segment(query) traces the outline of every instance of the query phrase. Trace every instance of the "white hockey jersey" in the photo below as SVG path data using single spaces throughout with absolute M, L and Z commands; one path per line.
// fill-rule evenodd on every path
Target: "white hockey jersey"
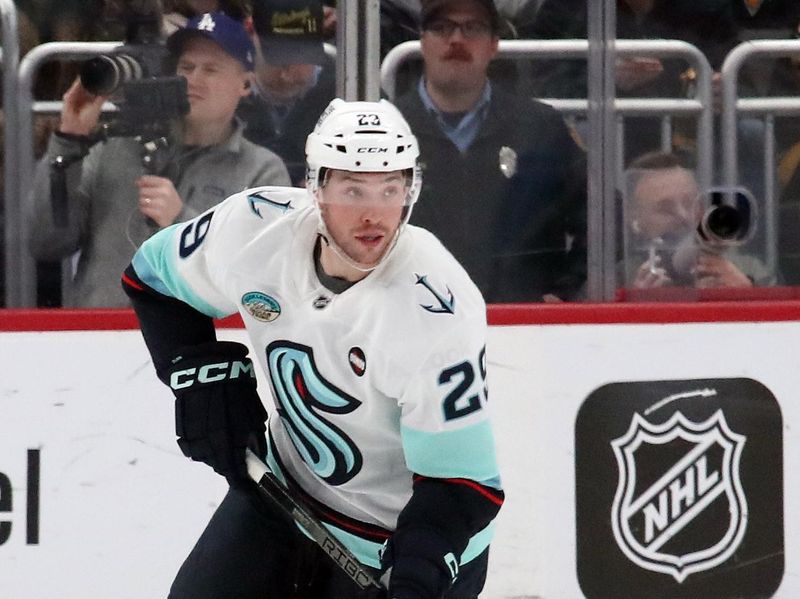
M 270 411 L 268 464 L 280 478 L 298 485 L 331 531 L 366 564 L 379 567 L 378 549 L 395 527 L 398 515 L 412 494 L 412 473 L 438 478 L 464 478 L 500 489 L 493 435 L 488 415 L 485 347 L 486 321 L 484 300 L 464 270 L 430 232 L 406 225 L 391 255 L 369 275 L 338 295 L 321 285 L 315 270 L 313 251 L 317 238 L 318 213 L 304 189 L 265 187 L 238 193 L 194 220 L 162 230 L 144 244 L 132 261 L 138 278 L 159 292 L 183 301 L 206 315 L 219 318 L 239 311 L 256 353 L 255 357 L 270 381 L 274 405 Z M 491 524 L 472 539 L 461 559 L 465 564 L 485 549 L 491 539 Z

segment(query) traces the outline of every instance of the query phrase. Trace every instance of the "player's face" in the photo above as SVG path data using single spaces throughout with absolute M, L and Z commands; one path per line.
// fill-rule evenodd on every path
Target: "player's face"
M 195 38 L 187 41 L 178 61 L 176 71 L 177 75 L 185 77 L 187 81 L 187 93 L 190 106 L 190 112 L 186 119 L 188 123 L 199 125 L 213 123 L 227 123 L 231 121 L 240 99 L 249 93 L 246 83 L 249 79 L 249 75 L 240 62 L 226 52 L 217 44 L 209 39 Z
M 326 227 L 334 242 L 346 253 L 348 257 L 362 267 L 369 268 L 377 264 L 391 245 L 402 218 L 408 194 L 406 178 L 402 171 L 383 173 L 366 173 L 332 170 L 327 173 L 327 180 L 319 192 L 319 204 Z
M 660 237 L 664 239 L 676 239 L 686 234 L 696 226 L 700 215 L 701 207 L 699 199 L 699 190 L 695 179 L 690 171 L 680 168 L 671 168 L 644 174 L 637 185 L 634 194 L 635 201 L 634 212 L 639 233 L 649 239 Z
M 451 3 L 449 10 L 442 10 L 440 15 L 421 35 L 421 47 L 425 63 L 426 83 L 444 93 L 463 93 L 482 89 L 485 83 L 488 66 L 497 53 L 498 39 L 492 31 L 484 10 L 474 2 Z

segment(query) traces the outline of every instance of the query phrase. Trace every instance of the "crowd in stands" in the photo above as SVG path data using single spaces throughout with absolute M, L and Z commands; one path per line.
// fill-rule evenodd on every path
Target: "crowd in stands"
M 39 71 L 33 92 L 36 100 L 64 100 L 62 114 L 35 118 L 37 169 L 32 197 L 23 199 L 27 218 L 36 232 L 29 249 L 38 262 L 39 306 L 126 307 L 116 276 L 143 240 L 160 228 L 193 217 L 231 193 L 259 184 L 305 186 L 305 140 L 325 106 L 336 94 L 336 60 L 326 48 L 336 47 L 337 3 L 309 0 L 18 0 L 20 54 L 45 41 L 129 40 L 142 15 L 156 16 L 170 57 L 165 68 L 187 78 L 188 110 L 151 140 L 101 134 L 114 116 L 101 109 L 108 96 L 88 93 L 78 79 L 80 62 L 51 62 Z M 380 0 L 381 57 L 403 41 L 420 40 L 422 59 L 402 66 L 394 100 L 420 142 L 423 191 L 409 222 L 430 229 L 466 268 L 489 303 L 578 301 L 586 298 L 588 194 L 585 119 L 565 119 L 546 98 L 587 98 L 588 77 L 586 60 L 499 60 L 500 39 L 586 39 L 588 0 Z M 740 287 L 800 284 L 800 129 L 796 115 L 777 118 L 775 190 L 778 266 L 766 261 L 765 192 L 774 188 L 764 167 L 764 127 L 761 118 L 739 118 L 739 181 L 756 199 L 751 226 L 759 230 L 738 248 L 710 251 L 702 246 L 680 277 L 663 260 L 663 245 L 691 239 L 708 200 L 694 173 L 697 128 L 695 118 L 675 117 L 667 141 L 659 117 L 625 118 L 623 180 L 617 181 L 618 287 Z M 618 39 L 679 39 L 701 49 L 714 71 L 715 131 L 718 135 L 722 63 L 732 48 L 747 40 L 800 38 L 800 3 L 795 0 L 616 0 Z M 617 59 L 616 95 L 631 98 L 693 98 L 697 73 L 682 59 L 636 56 Z M 800 94 L 800 54 L 795 57 L 752 62 L 740 75 L 739 96 L 788 96 Z M 716 135 L 713 177 L 720 180 L 722 139 Z M 642 225 L 660 220 L 675 230 L 656 233 Z

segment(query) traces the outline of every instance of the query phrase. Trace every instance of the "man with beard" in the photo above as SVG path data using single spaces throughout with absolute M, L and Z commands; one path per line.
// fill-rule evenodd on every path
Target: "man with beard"
M 426 198 L 414 213 L 413 222 L 434 232 L 464 266 L 489 302 L 573 299 L 585 279 L 585 221 L 586 199 L 584 154 L 571 137 L 562 118 L 548 105 L 504 92 L 488 78 L 487 70 L 498 49 L 500 18 L 491 0 L 428 0 L 422 3 L 420 22 L 424 74 L 416 87 L 396 101 L 420 142 Z

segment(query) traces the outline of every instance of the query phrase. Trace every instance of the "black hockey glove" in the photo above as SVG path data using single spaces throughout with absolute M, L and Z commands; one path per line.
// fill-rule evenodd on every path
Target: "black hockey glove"
M 451 551 L 447 542 L 437 532 L 426 529 L 417 528 L 395 532 L 389 540 L 381 558 L 384 575 L 381 579 L 384 584 L 388 584 L 388 599 L 439 599 L 452 585 L 458 573 L 458 561 Z
M 265 435 L 267 414 L 256 390 L 257 383 L 252 363 L 247 356 L 247 347 L 239 343 L 215 341 L 185 348 L 172 361 L 168 369 L 158 375 L 172 388 L 175 398 L 176 431 L 180 448 L 187 457 L 207 464 L 233 484 L 248 479 L 245 458 L 245 448 L 249 447 L 260 456 L 264 456 L 266 447 Z

